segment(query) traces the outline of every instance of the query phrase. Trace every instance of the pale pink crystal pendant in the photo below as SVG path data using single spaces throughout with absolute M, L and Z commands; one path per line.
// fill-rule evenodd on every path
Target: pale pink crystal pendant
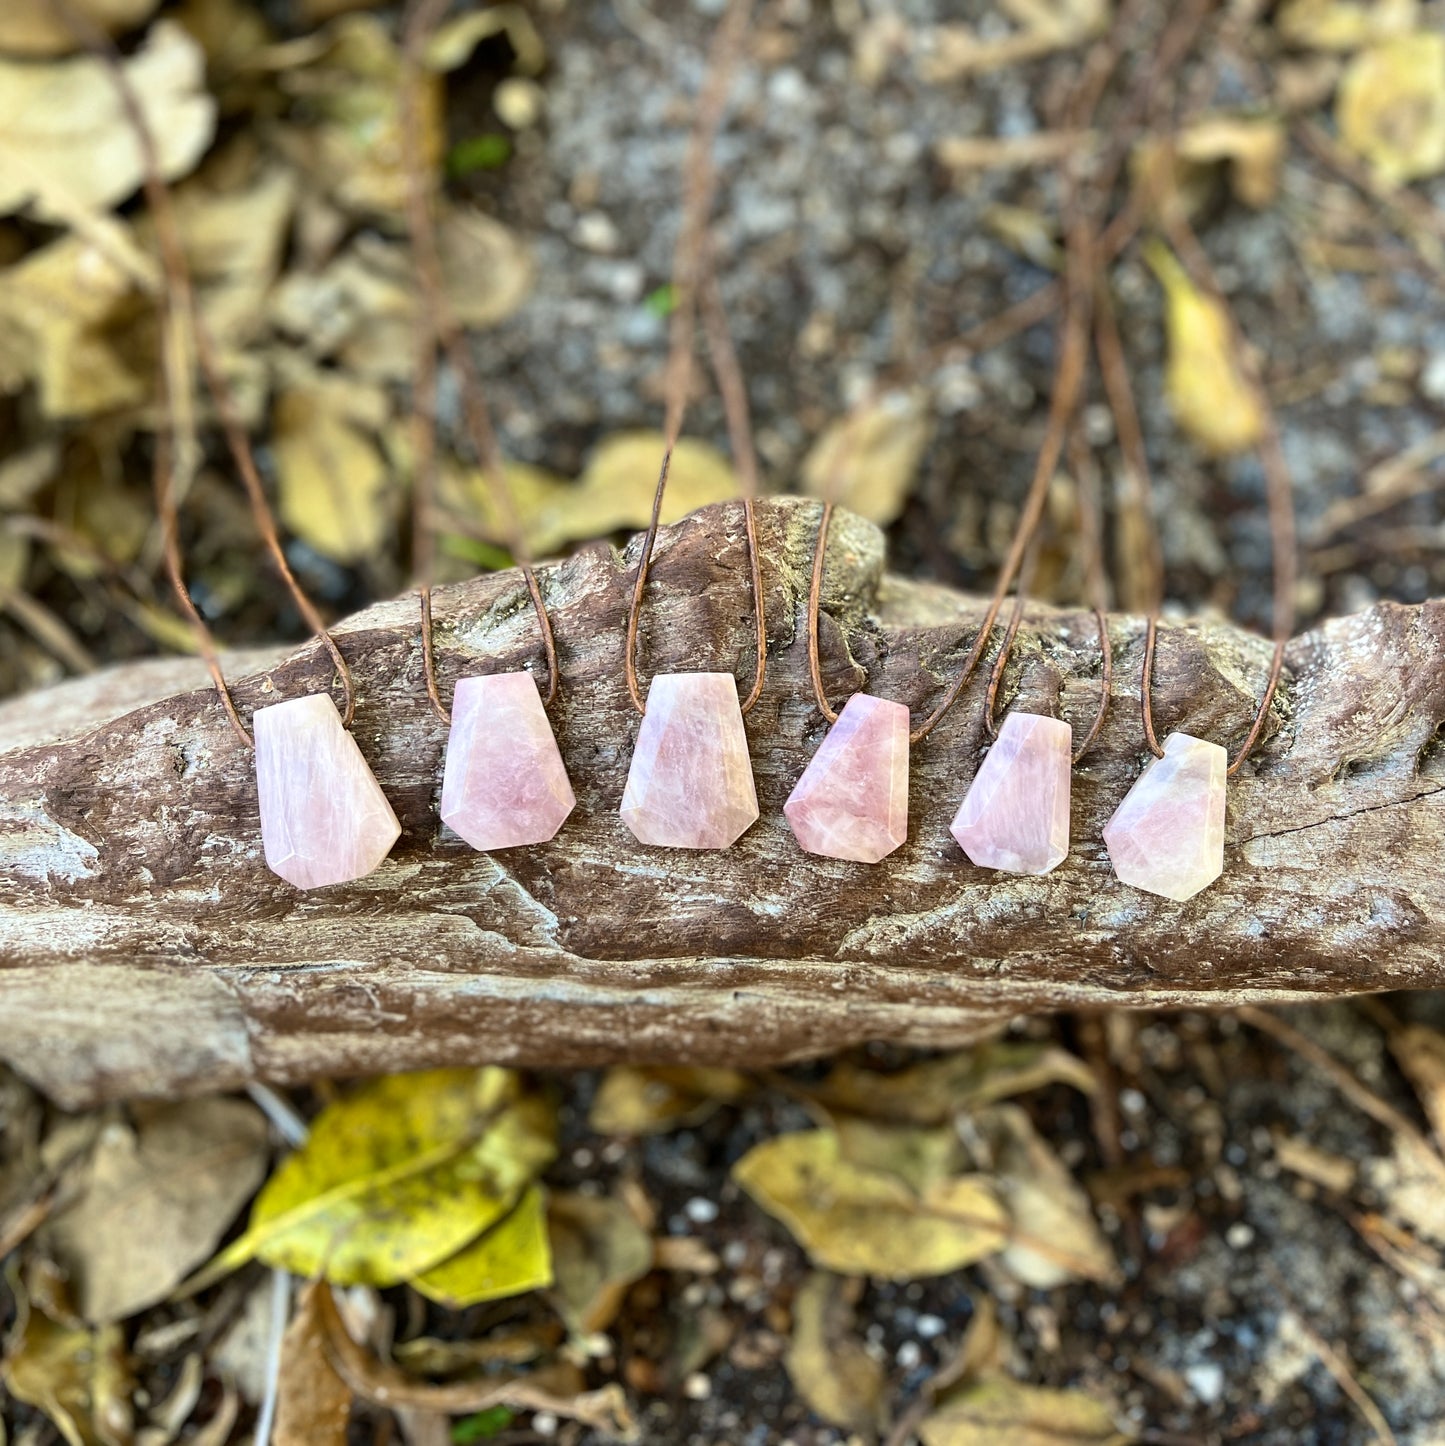
M 1069 849 L 1072 731 L 1068 723 L 1046 716 L 1015 712 L 1008 715 L 963 800 L 950 831 L 971 861 L 979 867 L 1024 874 L 1046 874 L 1064 860 Z
M 352 881 L 373 872 L 390 851 L 401 831 L 399 822 L 354 739 L 345 728 L 330 696 L 316 693 L 258 709 L 253 720 L 257 784 L 263 849 L 270 870 L 302 890 Z
M 486 851 L 544 843 L 553 838 L 575 805 L 575 797 L 535 680 L 526 671 L 463 678 L 456 684 L 441 797 L 441 819 L 475 849 Z
M 734 677 L 729 673 L 682 672 L 658 674 L 652 681 L 620 808 L 622 819 L 640 842 L 660 846 L 699 849 L 727 849 L 759 816 L 748 745 Z
M 1218 878 L 1223 870 L 1227 756 L 1224 748 L 1179 732 L 1166 738 L 1163 757 L 1150 762 L 1105 827 L 1103 835 L 1116 876 L 1124 883 L 1177 901 L 1187 900 Z
M 783 809 L 799 845 L 807 852 L 850 861 L 876 863 L 899 847 L 907 838 L 909 747 L 909 711 L 905 705 L 859 693 L 850 698 L 800 778 Z

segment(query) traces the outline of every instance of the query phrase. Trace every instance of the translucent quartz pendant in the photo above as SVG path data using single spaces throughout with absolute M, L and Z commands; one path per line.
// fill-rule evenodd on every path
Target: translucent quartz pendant
M 807 852 L 845 860 L 875 864 L 904 843 L 907 836 L 909 749 L 909 711 L 904 704 L 856 693 L 846 704 L 786 802 L 784 812 L 798 843 Z
M 1178 901 L 1185 901 L 1219 877 L 1223 869 L 1227 755 L 1221 746 L 1176 732 L 1165 739 L 1164 756 L 1150 762 L 1105 827 L 1103 835 L 1116 876 L 1124 883 Z
M 727 849 L 759 816 L 748 745 L 734 677 L 729 673 L 684 672 L 658 675 L 652 681 L 620 808 L 622 818 L 637 839 L 645 844 L 696 849 Z
M 317 693 L 258 709 L 253 718 L 257 786 L 264 853 L 269 869 L 301 890 L 352 881 L 370 873 L 384 860 L 400 834 L 400 826 L 377 781 L 329 696 Z
M 524 671 L 463 678 L 456 684 L 440 807 L 441 819 L 474 848 L 484 851 L 538 844 L 552 839 L 575 805 L 575 797 L 535 679 Z
M 1022 874 L 1045 874 L 1064 860 L 1069 850 L 1072 731 L 1067 723 L 1050 717 L 1014 712 L 1005 717 L 998 735 L 967 792 L 950 831 L 971 861 L 980 867 Z

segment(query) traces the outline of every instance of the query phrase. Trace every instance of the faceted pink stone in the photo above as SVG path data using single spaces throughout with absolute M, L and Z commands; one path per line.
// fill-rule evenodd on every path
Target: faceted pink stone
M 1103 835 L 1116 876 L 1124 883 L 1178 901 L 1187 900 L 1221 875 L 1223 867 L 1227 754 L 1221 746 L 1176 732 L 1165 739 L 1165 756 L 1150 762 L 1105 827 Z
M 440 808 L 442 820 L 475 849 L 486 851 L 538 844 L 552 839 L 575 805 L 575 797 L 535 680 L 525 671 L 461 678 L 455 689 Z
M 257 709 L 253 721 L 258 796 L 264 855 L 271 870 L 301 890 L 356 880 L 370 873 L 382 862 L 400 834 L 400 826 L 376 779 L 328 694 L 313 694 Z
M 1022 874 L 1044 874 L 1056 867 L 1069 853 L 1072 730 L 1066 722 L 1049 717 L 1016 712 L 1008 714 L 963 800 L 950 831 L 971 861 L 981 867 Z
M 905 705 L 859 693 L 850 698 L 800 778 L 783 809 L 799 845 L 807 852 L 850 861 L 876 863 L 901 845 L 907 838 L 909 751 L 909 711 Z
M 622 819 L 643 844 L 698 849 L 722 849 L 730 846 L 759 816 L 748 745 L 734 677 L 728 673 L 681 672 L 658 674 L 652 681 L 620 808 Z

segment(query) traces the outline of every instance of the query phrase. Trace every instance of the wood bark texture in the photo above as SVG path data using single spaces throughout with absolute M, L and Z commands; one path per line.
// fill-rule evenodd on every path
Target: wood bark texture
M 302 894 L 268 872 L 261 855 L 252 764 L 193 662 L 137 664 L 16 700 L 0 709 L 0 1057 L 64 1104 L 481 1061 L 557 1067 L 622 1060 L 766 1065 L 876 1038 L 929 1046 L 967 1041 L 1028 1010 L 1233 1005 L 1445 983 L 1445 749 L 1445 605 L 1381 606 L 1296 639 L 1265 741 L 1230 787 L 1225 876 L 1183 905 L 1145 895 L 1113 879 L 1100 830 L 1147 760 L 1138 712 L 1142 620 L 1111 618 L 1115 671 L 1110 712 L 1095 749 L 1074 772 L 1073 851 L 1048 877 L 1011 877 L 970 866 L 946 830 L 985 749 L 982 673 L 912 760 L 909 842 L 875 868 L 806 856 L 791 839 L 781 807 L 824 731 L 807 682 L 805 607 L 818 505 L 779 499 L 760 508 L 770 659 L 766 690 L 748 722 L 762 818 L 732 849 L 710 854 L 642 847 L 616 814 L 638 722 L 622 679 L 622 637 L 637 548 L 592 547 L 540 571 L 558 640 L 564 687 L 552 716 L 579 805 L 551 845 L 481 856 L 439 826 L 437 809 L 445 736 L 424 695 L 416 597 L 373 606 L 335 629 L 359 684 L 355 735 L 397 811 L 404 833 L 387 864 L 357 884 Z M 825 680 L 835 705 L 861 687 L 926 711 L 957 668 L 981 621 L 981 600 L 884 573 L 881 533 L 842 514 L 829 547 L 821 633 Z M 721 504 L 662 532 L 642 624 L 641 670 L 735 670 L 745 690 L 751 676 L 751 604 L 740 508 Z M 1158 724 L 1237 747 L 1265 680 L 1269 645 L 1218 620 L 1162 628 L 1155 685 Z M 1030 607 L 1005 679 L 1000 706 L 1063 714 L 1082 737 L 1100 697 L 1100 658 L 1092 615 Z M 519 575 L 502 572 L 437 591 L 436 640 L 443 691 L 466 673 L 539 665 L 537 630 Z M 242 711 L 333 685 L 326 654 L 312 642 L 288 654 L 233 661 Z

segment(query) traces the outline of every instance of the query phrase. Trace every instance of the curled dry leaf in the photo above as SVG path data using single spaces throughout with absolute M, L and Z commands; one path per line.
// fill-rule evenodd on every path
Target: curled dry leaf
M 525 1091 L 519 1077 L 507 1070 L 486 1067 L 399 1075 L 373 1081 L 328 1107 L 314 1121 L 307 1142 L 278 1168 L 259 1195 L 246 1233 L 224 1249 L 190 1286 L 193 1290 L 254 1257 L 304 1276 L 383 1286 L 401 1283 L 444 1261 L 509 1212 L 522 1193 L 555 1155 L 554 1120 L 546 1102 Z
M 724 1103 L 739 1100 L 749 1089 L 749 1077 L 736 1070 L 714 1068 L 614 1066 L 605 1072 L 589 1113 L 589 1128 L 601 1134 L 642 1136 L 698 1124 Z
M 1172 139 L 1145 138 L 1136 149 L 1132 164 L 1138 187 L 1164 205 L 1179 200 L 1192 215 L 1206 199 L 1209 182 L 1219 166 L 1227 165 L 1231 190 L 1242 203 L 1259 210 L 1268 207 L 1277 198 L 1287 143 L 1284 128 L 1275 118 L 1217 114 L 1200 117 Z
M 529 249 L 509 228 L 478 211 L 448 206 L 441 210 L 437 225 L 438 248 L 447 301 L 455 321 L 464 326 L 481 328 L 494 325 L 516 312 L 535 285 L 536 266 Z
M 1054 1083 L 1068 1084 L 1089 1095 L 1097 1089 L 1097 1078 L 1084 1062 L 1056 1045 L 1030 1042 L 993 1041 L 886 1074 L 845 1061 L 838 1062 L 812 1093 L 827 1107 L 918 1124 L 941 1124 L 959 1113 Z
M 1415 1089 L 1438 1141 L 1445 1141 L 1445 1035 L 1425 1025 L 1409 1025 L 1390 1031 L 1389 1044 L 1396 1061 Z
M 353 1396 L 352 1390 L 337 1373 L 330 1358 L 326 1328 L 319 1309 L 318 1297 L 331 1288 L 323 1282 L 311 1282 L 303 1288 L 295 1313 L 283 1337 L 273 1440 L 277 1446 L 345 1446 Z
M 70 1277 L 83 1318 L 99 1325 L 123 1319 L 166 1297 L 189 1271 L 206 1258 L 265 1175 L 268 1136 L 263 1115 L 243 1101 L 215 1097 L 172 1105 L 135 1105 L 134 1127 L 117 1119 L 104 1126 L 88 1158 L 71 1175 L 74 1202 L 53 1218 L 48 1230 L 51 1244 Z
M 869 1354 L 854 1331 L 854 1311 L 860 1283 L 822 1272 L 814 1272 L 804 1283 L 793 1304 L 793 1334 L 784 1364 L 795 1388 L 816 1415 L 868 1442 L 875 1440 L 883 1421 L 884 1367 Z
M 21 1285 L 16 1287 L 17 1318 L 0 1365 L 0 1381 L 15 1399 L 43 1411 L 69 1446 L 123 1446 L 133 1435 L 131 1400 L 133 1385 L 123 1330 L 116 1324 L 93 1330 L 58 1321 L 42 1311 Z
M 65 55 L 84 48 L 84 40 L 51 0 L 7 0 L 0 12 L 0 53 L 37 58 Z M 113 35 L 144 23 L 158 7 L 159 0 L 68 0 L 72 10 L 83 19 Z
M 925 1446 L 1125 1446 L 1136 1438 L 1132 1432 L 1119 1430 L 1111 1407 L 1080 1392 L 1044 1389 L 999 1376 L 973 1382 L 950 1394 L 919 1426 L 919 1437 Z
M 921 1193 L 910 1186 L 900 1173 L 856 1163 L 845 1155 L 842 1138 L 836 1130 L 813 1130 L 784 1135 L 754 1147 L 733 1169 L 733 1179 L 764 1209 L 784 1223 L 818 1266 L 846 1275 L 874 1275 L 899 1281 L 945 1273 L 1001 1251 L 1008 1241 L 1008 1218 L 991 1184 L 980 1176 L 933 1179 Z
M 545 45 L 531 16 L 523 6 L 513 3 L 501 3 L 476 11 L 459 15 L 442 24 L 429 39 L 424 56 L 425 64 L 435 71 L 452 71 L 465 64 L 479 43 L 500 35 L 509 42 L 515 57 L 515 68 L 524 74 L 535 75 L 544 68 L 546 61 Z
M 387 220 L 402 216 L 408 189 L 402 140 L 402 56 L 386 25 L 373 15 L 351 15 L 338 20 L 328 32 L 320 54 L 308 45 L 294 50 L 300 63 L 278 76 L 279 85 L 304 102 L 317 121 L 306 129 L 286 133 L 281 139 L 317 185 L 348 213 Z M 417 145 L 425 169 L 432 172 L 440 163 L 444 141 L 441 81 L 432 73 L 424 73 L 419 87 Z
M 591 1426 L 609 1439 L 636 1442 L 639 1434 L 619 1384 L 613 1383 L 596 1390 L 584 1390 L 580 1371 L 564 1362 L 518 1377 L 437 1384 L 422 1383 L 390 1363 L 378 1359 L 348 1335 L 330 1289 L 317 1297 L 317 1310 L 325 1329 L 332 1362 L 338 1373 L 357 1395 L 389 1409 L 407 1407 L 452 1415 L 483 1411 L 500 1404 L 524 1411 L 547 1412 Z
M 132 126 L 128 123 L 116 88 L 102 61 L 88 57 L 42 64 L 0 61 L 0 215 L 27 208 L 40 220 L 71 223 L 78 211 L 110 208 L 137 190 L 145 174 L 142 151 Z M 190 172 L 209 144 L 215 127 L 215 103 L 204 89 L 204 57 L 199 45 L 176 24 L 162 20 L 154 26 L 141 49 L 123 63 L 155 144 L 159 169 L 167 180 Z
M 555 1276 L 555 1298 L 559 1312 L 572 1332 L 584 1335 L 607 1329 L 616 1316 L 629 1287 L 652 1268 L 653 1252 L 652 1239 L 623 1202 L 609 1197 L 557 1194 L 549 1201 L 548 1222 Z
M 1165 383 L 1168 401 L 1178 425 L 1210 455 L 1228 456 L 1250 449 L 1260 440 L 1264 425 L 1263 409 L 1236 356 L 1228 317 L 1214 298 L 1197 289 L 1181 264 L 1161 242 L 1148 245 L 1145 255 L 1165 291 L 1168 354 Z
M 1027 1286 L 1047 1290 L 1077 1277 L 1106 1284 L 1118 1282 L 1119 1271 L 1109 1244 L 1095 1219 L 1087 1196 L 1020 1106 L 1006 1104 L 994 1106 L 972 1117 L 970 1135 L 979 1143 L 974 1163 L 993 1178 L 1019 1236 L 1001 1254 L 998 1262 Z
M 393 528 L 397 500 L 381 450 L 370 431 L 353 420 L 354 412 L 333 387 L 288 389 L 277 397 L 274 415 L 274 442 L 281 516 L 288 527 L 300 538 L 325 556 L 344 563 L 356 563 L 378 553 Z
M 857 408 L 824 429 L 802 463 L 803 489 L 810 495 L 832 500 L 874 522 L 885 526 L 898 518 L 916 477 L 918 466 L 933 433 L 933 422 L 922 389 L 889 392 Z
M 136 353 L 135 324 L 146 310 L 146 302 L 130 274 L 113 257 L 88 240 L 73 235 L 62 237 L 0 273 L 0 389 L 12 392 L 27 384 L 35 386 L 41 411 L 53 420 L 83 418 L 139 404 L 150 395 L 152 380 Z
M 1381 39 L 1413 31 L 1418 17 L 1418 0 L 1284 0 L 1276 14 L 1275 23 L 1279 35 L 1286 43 L 1300 47 L 1327 50 L 1352 50 Z
M 509 1214 L 458 1253 L 414 1279 L 411 1284 L 425 1296 L 449 1308 L 458 1309 L 543 1288 L 554 1282 L 547 1226 L 545 1196 L 540 1186 L 534 1185 L 527 1190 Z
M 1338 92 L 1336 120 L 1342 144 L 1363 158 L 1387 184 L 1402 184 L 1445 171 L 1445 33 L 1423 32 L 1392 38 L 1359 53 L 1346 68 Z

